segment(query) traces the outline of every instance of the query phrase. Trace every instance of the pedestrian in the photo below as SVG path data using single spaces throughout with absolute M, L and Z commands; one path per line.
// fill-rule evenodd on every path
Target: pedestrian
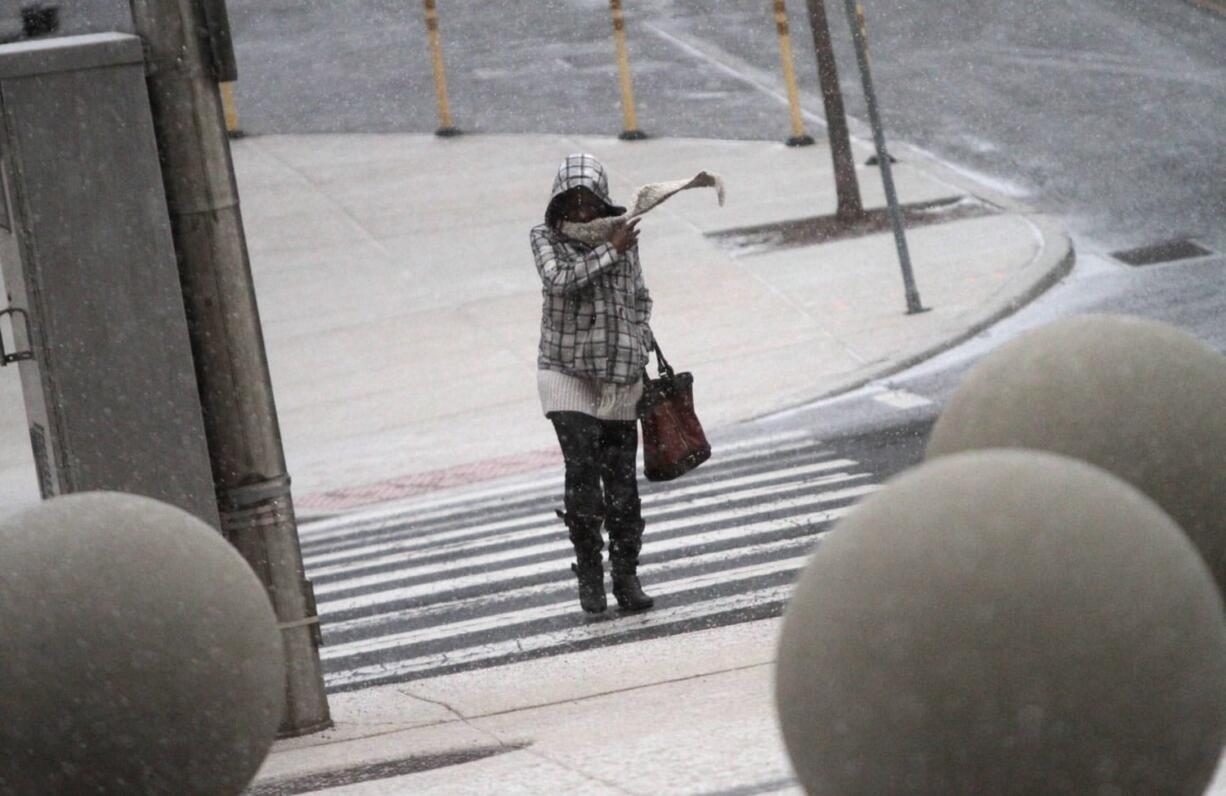
M 606 169 L 590 154 L 569 155 L 558 170 L 543 223 L 531 229 L 531 245 L 542 284 L 543 303 L 538 364 L 538 388 L 544 414 L 553 424 L 565 461 L 564 512 L 558 512 L 568 530 L 577 561 L 570 567 L 577 577 L 581 608 L 588 613 L 601 613 L 607 608 L 602 557 L 602 523 L 608 535 L 613 594 L 621 611 L 642 611 L 655 603 L 643 590 L 636 573 L 644 530 L 637 484 L 636 459 L 638 444 L 636 406 L 643 389 L 642 380 L 652 342 L 650 326 L 652 300 L 644 282 L 639 262 L 637 218 L 613 224 L 605 240 L 584 242 L 562 233 L 563 223 L 580 224 L 627 213 L 610 201 Z

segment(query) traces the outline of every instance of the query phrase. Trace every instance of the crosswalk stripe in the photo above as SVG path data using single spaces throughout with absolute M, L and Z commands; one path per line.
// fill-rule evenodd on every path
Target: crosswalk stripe
M 522 610 L 488 615 L 435 627 L 429 627 L 321 648 L 321 658 L 331 660 L 385 650 L 411 646 L 416 643 L 434 641 L 496 629 L 515 626 L 576 613 L 579 609 L 574 598 Z M 716 585 L 762 577 L 782 572 L 794 572 L 805 565 L 808 555 L 781 559 L 723 570 L 711 571 L 698 575 L 667 581 L 651 582 L 650 590 L 653 596 L 661 597 Z
M 909 409 L 931 405 L 932 401 L 927 398 L 905 390 L 887 390 L 872 396 L 876 401 L 898 409 Z
M 434 669 L 448 668 L 520 654 L 563 648 L 569 644 L 598 639 L 604 639 L 748 608 L 785 601 L 794 587 L 787 585 L 754 590 L 709 600 L 622 617 L 603 623 L 561 629 L 480 646 L 429 654 L 404 660 L 373 664 L 334 673 L 325 677 L 329 686 L 343 687 L 386 678 L 402 677 Z
M 555 530 L 561 527 L 554 513 L 550 511 L 509 520 L 499 520 L 439 532 L 405 536 L 360 547 L 303 556 L 312 577 L 323 577 L 351 568 L 357 563 L 367 566 L 398 561 L 409 552 L 421 551 L 433 555 L 450 550 L 463 550 L 479 544 L 511 542 L 540 533 L 544 526 Z M 838 473 L 817 477 L 812 477 L 841 466 L 854 465 L 850 460 L 833 460 L 786 471 L 794 479 L 771 487 L 752 487 L 759 482 L 777 479 L 760 475 L 723 483 L 685 489 L 663 496 L 643 497 L 643 509 L 648 511 L 667 500 L 670 505 L 688 496 L 696 499 L 680 504 L 693 510 L 716 502 L 730 502 L 810 487 L 830 485 L 869 476 L 865 474 Z M 668 514 L 677 509 L 665 509 L 660 513 Z
M 517 529 L 539 521 L 541 516 L 556 517 L 551 508 L 544 514 L 529 510 L 507 517 L 470 524 L 447 518 L 435 525 L 420 521 L 373 535 L 375 539 L 363 545 L 347 544 L 315 551 L 304 550 L 304 560 L 308 566 L 358 558 L 391 545 L 406 545 L 410 548 L 428 544 L 479 535 L 496 530 Z M 641 498 L 643 507 L 648 508 L 690 496 L 712 493 L 747 485 L 846 467 L 854 467 L 857 463 L 848 459 L 832 459 L 799 466 L 718 481 L 698 482 L 664 491 L 643 494 Z
M 417 565 L 412 563 L 396 569 L 363 576 L 349 577 L 316 585 L 315 592 L 317 597 L 343 591 L 434 574 L 440 574 L 463 568 L 491 565 L 548 553 L 570 553 L 570 544 L 560 532 L 557 537 L 546 542 L 485 554 L 461 555 L 443 562 Z M 795 498 L 701 514 L 703 523 L 714 523 L 783 510 L 859 497 L 877 488 L 874 483 Z M 720 541 L 740 535 L 740 527 L 731 527 L 723 529 L 651 542 L 653 551 Z M 652 528 L 656 534 L 696 526 L 696 517 L 686 516 L 676 520 L 653 523 Z M 483 541 L 480 545 L 464 552 L 469 553 L 495 543 L 496 539 Z M 683 510 L 698 509 L 698 500 Z M 702 500 L 703 505 L 714 504 L 714 498 Z M 542 526 L 539 530 L 547 531 L 550 526 Z
M 316 591 L 321 594 L 330 591 L 329 584 L 360 577 L 365 573 L 398 564 L 397 571 L 408 574 L 429 562 L 413 563 L 423 558 L 435 560 L 446 554 L 454 569 L 474 565 L 471 558 L 487 547 L 501 547 L 518 542 L 536 542 L 529 546 L 503 550 L 506 559 L 520 558 L 553 549 L 562 533 L 562 527 L 552 515 L 540 515 L 534 524 L 509 532 L 482 535 L 477 538 L 442 544 L 413 545 L 409 551 L 393 549 L 386 554 L 353 562 L 311 569 L 311 577 L 318 585 Z M 791 494 L 807 489 L 840 485 L 869 478 L 868 474 L 839 473 L 805 481 L 793 482 L 786 485 L 743 490 L 732 495 L 701 498 L 649 514 L 647 518 L 653 535 L 703 523 L 711 515 L 705 512 L 711 508 L 770 496 Z M 760 513 L 760 506 L 740 507 L 746 513 Z M 845 493 L 837 490 L 830 492 L 841 500 Z
M 800 439 L 816 441 L 815 437 L 808 430 L 791 430 L 768 435 L 751 437 L 733 442 L 718 442 L 712 443 L 713 454 L 717 453 L 724 454 L 749 449 L 773 448 L 777 443 L 790 443 Z
M 322 616 L 360 609 L 370 609 L 379 606 L 471 587 L 495 588 L 501 584 L 521 578 L 558 573 L 561 568 L 558 560 L 554 559 L 502 569 L 476 572 L 468 575 L 451 577 L 443 581 L 433 581 L 327 600 L 319 600 L 318 607 Z M 794 528 L 801 524 L 809 525 L 828 522 L 846 515 L 854 508 L 850 505 L 833 509 L 790 516 L 786 518 L 762 521 L 730 529 L 651 542 L 650 552 L 654 554 L 708 543 L 714 539 L 742 537 L 748 540 L 754 536 Z M 559 559 L 568 554 L 565 539 L 560 539 L 557 549 Z M 857 488 L 866 493 L 877 485 L 867 485 Z M 821 501 L 809 501 L 800 505 L 820 505 Z
M 531 495 L 536 490 L 541 490 L 540 498 L 545 499 L 557 491 L 559 476 L 555 473 L 530 482 L 522 482 L 504 485 L 484 490 L 415 501 L 410 504 L 367 510 L 302 524 L 300 531 L 304 544 L 366 530 L 371 530 L 412 517 L 422 519 L 454 512 L 457 507 L 470 508 L 486 503 L 496 504 L 510 494 L 520 498 Z M 751 445 L 749 441 L 713 449 L 713 461 L 723 468 L 759 457 L 764 452 L 779 456 L 785 456 L 815 445 L 819 441 L 805 434 L 806 442 L 773 448 L 766 441 Z M 801 434 L 787 436 L 786 440 L 801 439 Z
M 450 615 L 463 613 L 472 614 L 486 608 L 496 610 L 507 603 L 566 592 L 574 601 L 575 580 L 567 568 L 557 568 L 557 580 L 451 600 L 442 601 L 414 608 L 395 615 L 382 614 L 325 622 L 324 626 L 325 640 L 365 629 L 372 629 L 395 622 L 397 616 L 408 616 L 420 620 L 431 616 Z M 815 542 L 815 537 L 807 535 L 709 552 L 679 558 L 640 564 L 639 573 L 654 585 L 661 578 L 679 569 L 725 564 L 731 561 L 779 554 L 798 549 L 808 550 Z

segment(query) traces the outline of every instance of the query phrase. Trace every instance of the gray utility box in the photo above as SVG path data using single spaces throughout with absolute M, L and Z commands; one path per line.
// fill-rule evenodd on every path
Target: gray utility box
M 8 303 L 0 302 L 0 333 L 7 365 L 0 378 L 20 376 L 39 483 L 44 497 L 87 490 L 114 490 L 152 497 L 183 508 L 219 528 L 219 519 L 144 72 L 142 46 L 138 38 L 116 33 L 41 40 L 0 46 L 0 262 Z

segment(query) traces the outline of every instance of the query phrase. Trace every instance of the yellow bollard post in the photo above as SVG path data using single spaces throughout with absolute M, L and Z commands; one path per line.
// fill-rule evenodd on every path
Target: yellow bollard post
M 436 7 L 436 0 L 424 0 L 427 27 L 430 43 L 440 122 L 436 135 L 443 137 L 452 137 L 460 134 L 460 130 L 453 125 L 449 106 L 441 41 L 439 31 L 438 13 Z
M 646 134 L 638 129 L 632 83 L 625 37 L 625 20 L 621 0 L 610 0 L 614 34 L 618 63 L 624 122 L 624 130 L 618 137 L 623 140 L 641 140 L 647 138 Z
M 791 147 L 814 145 L 814 139 L 806 133 L 801 112 L 790 37 L 790 31 L 785 0 L 774 0 L 774 11 L 780 47 L 781 65 L 786 86 L 791 118 L 792 136 L 787 139 L 786 144 Z
M 234 94 L 234 81 L 227 81 L 219 84 L 220 93 L 226 130 L 227 134 L 230 138 L 242 138 L 243 133 L 239 126 L 239 120 L 236 101 Z

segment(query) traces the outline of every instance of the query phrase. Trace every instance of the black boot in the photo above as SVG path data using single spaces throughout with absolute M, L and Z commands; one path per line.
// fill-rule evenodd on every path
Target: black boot
M 644 522 L 639 520 L 610 523 L 608 527 L 610 540 L 610 557 L 614 595 L 621 611 L 641 611 L 649 609 L 654 606 L 654 600 L 644 592 L 637 575 L 638 556 L 641 548 Z
M 570 565 L 578 580 L 580 604 L 584 612 L 596 614 L 603 613 L 607 607 L 607 599 L 604 584 L 604 573 L 601 553 L 603 542 L 600 532 L 602 521 L 601 516 L 581 515 L 569 515 L 561 511 L 556 511 L 558 515 L 568 527 L 569 535 L 576 554 L 576 563 Z

